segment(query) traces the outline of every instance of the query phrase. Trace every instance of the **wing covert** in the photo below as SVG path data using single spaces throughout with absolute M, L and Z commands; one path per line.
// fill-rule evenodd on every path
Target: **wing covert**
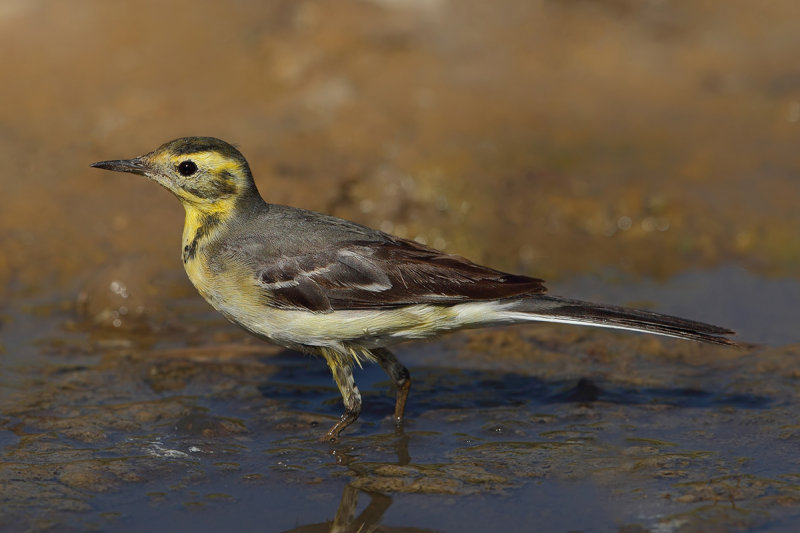
M 547 292 L 541 279 L 509 274 L 475 264 L 459 256 L 444 253 L 411 241 L 387 236 L 385 241 L 356 241 L 338 244 L 336 249 L 321 250 L 301 255 L 275 258 L 273 262 L 259 265 L 258 280 L 271 304 L 282 308 L 326 312 L 347 309 L 386 309 L 418 304 L 452 305 L 471 300 L 491 300 Z

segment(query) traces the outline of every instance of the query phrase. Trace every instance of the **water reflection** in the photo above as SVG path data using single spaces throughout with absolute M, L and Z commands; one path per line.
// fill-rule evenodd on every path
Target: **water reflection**
M 392 497 L 384 493 L 359 490 L 352 481 L 344 487 L 339 505 L 337 509 L 333 520 L 320 523 L 300 526 L 287 531 L 287 533 L 324 533 L 389 532 L 414 532 L 433 531 L 435 530 L 415 528 L 401 526 L 397 527 L 385 526 L 380 523 L 393 501 Z M 410 464 L 411 458 L 409 450 L 409 437 L 402 428 L 397 428 L 395 432 L 394 449 L 397 457 L 396 466 L 404 466 Z M 352 455 L 350 447 L 334 447 L 331 453 L 335 458 L 337 464 L 348 466 L 357 464 L 357 457 Z M 361 494 L 369 498 L 368 504 L 361 512 L 356 515 Z M 358 470 L 350 469 L 353 474 L 358 476 Z
M 434 531 L 425 529 L 383 526 L 379 524 L 392 502 L 392 498 L 384 494 L 376 493 L 362 493 L 369 497 L 369 502 L 366 508 L 360 513 L 356 515 L 360 491 L 349 484 L 344 489 L 341 500 L 333 521 L 307 525 L 287 530 L 287 533 L 346 533 L 388 531 L 398 532 L 425 531 Z

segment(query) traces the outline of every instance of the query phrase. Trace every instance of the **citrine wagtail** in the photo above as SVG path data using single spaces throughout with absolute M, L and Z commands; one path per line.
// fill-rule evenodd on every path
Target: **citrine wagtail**
M 236 147 L 212 137 L 190 137 L 173 140 L 147 154 L 133 159 L 96 162 L 92 167 L 144 175 L 176 194 L 186 211 L 181 257 L 187 274 L 201 295 L 226 318 L 258 337 L 288 348 L 323 356 L 343 397 L 345 412 L 322 439 L 332 441 L 361 414 L 361 397 L 353 378 L 352 367 L 366 361 L 379 363 L 397 387 L 394 421 L 401 424 L 411 380 L 408 371 L 386 347 L 408 340 L 419 339 L 458 329 L 539 321 L 597 326 L 650 333 L 731 346 L 730 329 L 652 312 L 549 296 L 541 279 L 501 272 L 453 255 L 342 219 L 302 209 L 265 202 L 259 194 L 247 162 Z

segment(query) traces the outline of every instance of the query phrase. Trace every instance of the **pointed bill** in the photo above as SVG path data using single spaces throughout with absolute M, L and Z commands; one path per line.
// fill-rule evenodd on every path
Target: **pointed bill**
M 128 160 L 113 160 L 97 162 L 90 165 L 91 167 L 104 169 L 114 171 L 130 173 L 141 175 L 146 175 L 147 166 L 144 160 L 140 157 Z

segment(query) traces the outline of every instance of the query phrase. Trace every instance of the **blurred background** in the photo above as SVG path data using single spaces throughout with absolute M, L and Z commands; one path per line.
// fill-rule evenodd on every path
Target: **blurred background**
M 0 11 L 3 74 L 0 95 L 0 483 L 0 527 L 40 529 L 143 528 L 188 522 L 201 529 L 236 519 L 241 527 L 274 519 L 268 530 L 326 531 L 352 514 L 371 526 L 462 531 L 500 523 L 508 530 L 636 527 L 694 531 L 714 518 L 721 529 L 748 528 L 771 521 L 791 531 L 797 511 L 797 461 L 779 451 L 796 439 L 797 320 L 800 297 L 800 75 L 797 1 L 633 0 L 339 0 L 68 2 L 2 0 Z M 340 410 L 324 364 L 252 341 L 207 308 L 186 279 L 179 258 L 183 210 L 170 194 L 142 178 L 90 170 L 92 161 L 136 157 L 177 136 L 212 135 L 235 144 L 248 159 L 265 200 L 331 213 L 503 269 L 544 278 L 559 295 L 643 306 L 731 327 L 762 348 L 734 352 L 642 337 L 550 326 L 467 333 L 400 351 L 421 385 L 411 392 L 412 432 L 397 438 L 390 429 L 391 390 L 379 370 L 363 373 L 366 413 L 345 450 L 316 445 L 315 436 Z M 561 444 L 552 454 L 507 445 L 511 439 Z M 551 510 L 586 502 L 586 511 L 561 518 Z M 585 411 L 585 399 L 611 402 L 610 411 Z M 697 411 L 697 426 L 681 424 L 688 415 L 674 405 Z M 672 405 L 660 419 L 641 405 Z M 752 457 L 742 447 L 742 431 L 752 436 Z M 600 457 L 587 472 L 575 473 L 575 465 Z M 505 445 L 471 454 L 471 445 Z

